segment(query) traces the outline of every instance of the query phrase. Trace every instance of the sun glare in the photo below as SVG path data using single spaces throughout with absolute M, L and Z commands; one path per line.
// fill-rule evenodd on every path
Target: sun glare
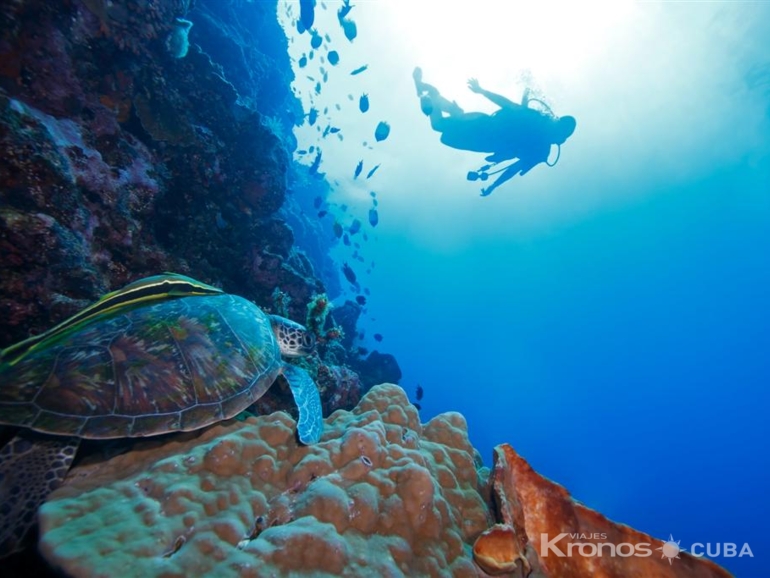
M 389 24 L 400 42 L 407 44 L 414 59 L 428 70 L 433 81 L 442 86 L 460 83 L 471 76 L 496 84 L 520 80 L 522 73 L 530 74 L 540 83 L 554 77 L 567 82 L 578 76 L 585 67 L 594 65 L 606 49 L 610 34 L 633 14 L 634 5 L 631 0 L 583 3 L 487 0 L 464 4 L 458 3 L 438 10 L 435 2 L 386 0 L 377 4 L 387 11 Z

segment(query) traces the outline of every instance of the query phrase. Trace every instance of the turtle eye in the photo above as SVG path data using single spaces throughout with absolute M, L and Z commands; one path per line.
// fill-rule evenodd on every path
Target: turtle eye
M 315 345 L 315 339 L 312 333 L 307 332 L 303 334 L 302 339 L 303 346 L 309 349 L 312 349 Z

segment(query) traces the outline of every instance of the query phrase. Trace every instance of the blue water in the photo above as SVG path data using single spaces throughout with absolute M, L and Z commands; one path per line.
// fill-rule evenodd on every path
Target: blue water
M 300 71 L 295 86 L 307 108 L 329 106 L 328 119 L 346 139 L 324 138 L 307 126 L 297 129 L 300 148 L 319 143 L 325 152 L 321 170 L 335 186 L 329 201 L 333 218 L 364 220 L 375 190 L 381 222 L 361 249 L 368 265 L 358 265 L 360 282 L 372 292 L 362 325 L 385 336 L 381 345 L 365 337 L 364 344 L 395 354 L 405 375 L 400 383 L 412 396 L 417 383 L 423 386 L 422 421 L 444 411 L 459 411 L 467 418 L 471 440 L 490 464 L 493 446 L 508 441 L 539 472 L 565 486 L 575 498 L 611 518 L 665 540 L 671 535 L 689 550 L 693 543 L 749 545 L 754 556 L 714 558 L 739 577 L 770 576 L 765 520 L 770 517 L 768 431 L 770 361 L 770 62 L 765 48 L 770 32 L 770 7 L 766 4 L 638 4 L 618 23 L 571 68 L 552 66 L 539 75 L 535 54 L 500 54 L 475 61 L 490 78 L 474 70 L 472 22 L 462 31 L 426 23 L 426 38 L 407 36 L 409 14 L 385 14 L 382 4 L 362 3 L 349 15 L 357 21 L 359 37 L 352 43 L 345 40 L 333 14 L 317 8 L 317 29 L 329 32 L 342 60 L 318 95 L 305 77 L 317 70 L 319 60 Z M 534 85 L 559 114 L 574 114 L 579 124 L 555 168 L 540 166 L 484 198 L 464 174 L 484 163 L 481 155 L 446 149 L 420 112 L 410 75 L 417 64 L 467 110 L 494 110 L 464 86 L 470 75 L 516 99 L 524 86 Z M 372 131 L 379 120 L 388 120 L 393 132 L 387 141 L 375 144 Z M 294 58 L 308 51 L 309 37 L 290 30 Z M 358 160 L 365 160 L 363 175 L 376 163 L 383 164 L 372 180 L 352 179 Z M 455 42 L 459 50 L 431 51 L 428 43 Z M 340 262 L 350 260 L 351 248 L 340 245 L 333 251 Z M 361 115 L 357 96 L 368 93 L 372 109 Z M 369 70 L 353 77 L 348 71 L 365 64 Z M 555 59 L 572 57 L 568 45 Z

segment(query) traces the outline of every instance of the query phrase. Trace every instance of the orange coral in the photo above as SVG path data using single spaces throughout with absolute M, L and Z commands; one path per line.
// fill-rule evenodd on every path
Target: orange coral
M 520 552 L 514 529 L 508 524 L 496 524 L 479 535 L 473 546 L 473 555 L 476 562 L 487 574 L 498 575 L 516 571 L 520 561 L 526 576 L 530 569 L 528 559 Z
M 519 552 L 529 552 L 534 574 L 545 577 L 560 578 L 582 578 L 586 576 L 601 576 L 605 578 L 627 578 L 631 576 L 665 578 L 729 578 L 730 574 L 713 562 L 683 552 L 673 566 L 662 556 L 645 555 L 631 556 L 589 555 L 584 553 L 597 548 L 601 542 L 609 552 L 617 545 L 644 546 L 646 551 L 656 552 L 666 544 L 662 541 L 624 525 L 613 522 L 601 514 L 574 501 L 566 489 L 540 475 L 507 443 L 495 447 L 493 471 L 491 475 L 492 491 L 501 520 L 511 528 L 518 542 Z M 570 534 L 584 536 L 585 548 L 574 548 L 568 556 L 563 551 L 569 551 Z M 552 541 L 561 535 L 561 540 Z

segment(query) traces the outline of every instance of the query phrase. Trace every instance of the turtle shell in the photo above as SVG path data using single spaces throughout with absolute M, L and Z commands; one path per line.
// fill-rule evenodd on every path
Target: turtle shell
M 238 296 L 223 293 L 215 295 L 189 296 L 133 305 L 106 315 L 96 316 L 73 329 L 44 342 L 15 362 L 0 364 L 0 424 L 20 426 L 47 433 L 98 439 L 147 436 L 175 431 L 193 430 L 236 415 L 264 394 L 277 377 L 282 365 L 279 348 L 268 316 L 251 302 Z

